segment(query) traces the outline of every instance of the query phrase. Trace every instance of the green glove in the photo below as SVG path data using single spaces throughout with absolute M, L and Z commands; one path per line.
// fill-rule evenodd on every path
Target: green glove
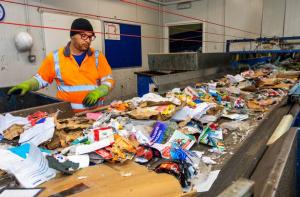
M 83 101 L 83 105 L 88 106 L 86 107 L 91 107 L 95 105 L 101 97 L 107 96 L 109 91 L 109 87 L 106 85 L 100 85 L 99 87 L 92 91 L 90 91 L 84 99 Z
M 35 91 L 39 89 L 39 83 L 33 76 L 32 78 L 21 83 L 15 86 L 8 91 L 8 95 L 15 94 L 21 95 L 22 96 L 29 92 L 30 91 Z

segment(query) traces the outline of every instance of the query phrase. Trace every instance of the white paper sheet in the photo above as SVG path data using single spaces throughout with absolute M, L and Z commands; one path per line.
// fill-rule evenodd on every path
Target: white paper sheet
M 186 106 L 180 110 L 176 113 L 175 114 L 172 118 L 172 119 L 177 121 L 181 121 L 185 120 L 190 117 L 191 118 L 195 118 L 193 117 L 199 118 L 205 114 L 207 110 L 211 108 L 213 106 L 210 104 L 205 102 L 203 103 L 197 104 L 196 108 L 194 108 L 194 109 L 187 106 Z
M 212 83 L 208 83 L 208 86 L 209 90 L 216 90 L 217 84 L 216 82 Z
M 4 131 L 10 127 L 15 124 L 21 125 L 25 125 L 29 124 L 29 120 L 28 122 L 27 118 L 20 117 L 16 116 L 12 116 L 11 114 L 7 114 L 3 115 L 0 114 L 0 134 L 4 133 L 2 132 Z
M 234 76 L 232 75 L 227 75 L 227 77 L 230 81 L 232 83 L 236 83 L 246 80 L 239 74 L 238 74 Z
M 203 155 L 202 160 L 205 164 L 213 164 L 211 165 L 218 164 L 208 156 L 204 156 Z
M 75 163 L 79 163 L 79 168 L 85 168 L 89 166 L 90 158 L 89 160 L 89 155 L 70 155 L 72 156 L 67 156 L 67 159 Z
M 106 138 L 100 141 L 95 142 L 91 144 L 86 145 L 84 144 L 80 144 L 73 146 L 72 146 L 70 151 L 76 155 L 86 154 L 87 153 L 95 151 L 110 145 L 113 141 L 112 141 L 108 138 Z
M 32 144 L 30 144 L 30 148 L 26 158 L 24 159 L 15 154 L 9 150 L 0 150 L 0 168 L 14 175 L 23 187 L 28 188 L 33 188 L 46 181 L 55 177 L 56 173 L 54 172 L 56 171 L 48 167 L 48 162 L 39 149 L 39 148 Z
M 25 189 L 19 188 L 17 189 L 5 189 L 0 195 L 0 197 L 34 197 L 38 195 L 38 193 L 43 189 L 39 188 L 31 189 Z
M 206 179 L 203 181 L 202 181 L 196 185 L 196 188 L 197 192 L 205 192 L 209 191 L 209 190 L 216 179 L 217 178 L 220 171 L 221 170 L 216 170 L 211 172 L 210 172 Z
M 212 115 L 206 115 L 202 116 L 199 120 L 202 124 L 203 123 L 215 122 L 217 119 L 217 117 Z
M 224 117 L 234 120 L 240 120 L 241 121 L 249 118 L 249 115 L 247 114 L 223 114 L 222 117 Z
M 53 136 L 55 128 L 54 119 L 55 118 L 49 117 L 48 119 L 47 117 L 44 123 L 37 124 L 31 128 L 26 130 L 25 131 L 25 132 L 20 135 L 19 143 L 31 143 L 37 146 L 46 141 L 50 140 Z
M 166 98 L 154 93 L 148 93 L 144 95 L 142 96 L 144 97 L 135 97 L 128 101 L 130 101 L 135 105 L 133 106 L 138 106 L 141 102 L 145 102 L 149 101 L 154 102 L 168 102 L 172 103 L 176 105 L 180 105 L 181 103 L 182 102 L 178 99 L 174 97 L 170 97 Z

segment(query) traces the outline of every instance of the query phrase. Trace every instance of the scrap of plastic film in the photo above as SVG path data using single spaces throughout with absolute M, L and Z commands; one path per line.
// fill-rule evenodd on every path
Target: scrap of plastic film
M 151 148 L 150 147 L 140 146 L 137 148 L 137 151 L 136 156 L 138 157 L 142 157 L 146 159 L 148 161 L 150 161 L 153 157 L 153 152 Z
M 121 149 L 131 153 L 136 153 L 136 149 L 135 148 L 129 140 L 125 138 L 120 136 L 121 135 L 115 134 L 114 133 L 114 137 L 115 141 L 114 146 L 118 146 Z
M 217 95 L 218 93 L 221 97 L 222 101 L 230 101 L 230 98 L 228 94 L 226 93 L 228 92 L 217 91 Z
M 106 147 L 102 149 L 98 150 L 95 151 L 95 152 L 106 160 L 114 159 L 113 158 L 113 154 L 111 152 L 112 147 L 110 146 L 108 147 Z
M 209 94 L 205 94 L 201 96 L 200 99 L 204 102 L 208 102 L 212 103 L 216 102 L 214 98 L 215 97 L 213 97 Z
M 175 105 L 169 105 L 164 109 L 163 110 L 161 113 L 163 115 L 169 115 L 174 112 L 175 108 Z
M 110 105 L 111 107 L 117 110 L 122 112 L 127 111 L 129 107 L 128 103 L 120 101 L 114 101 L 116 102 L 112 102 Z
M 190 86 L 186 87 L 183 91 L 185 94 L 189 95 L 192 99 L 193 100 L 197 98 L 198 97 L 198 93 L 191 87 Z
M 112 162 L 113 161 L 118 161 L 123 162 L 127 160 L 127 156 L 125 152 L 120 149 L 119 147 L 115 146 L 114 145 L 111 149 L 111 151 L 113 154 Z
M 196 106 L 196 105 L 195 101 L 194 103 L 192 97 L 186 94 L 180 94 L 175 96 L 183 103 L 186 103 L 188 106 L 192 108 Z
M 210 146 L 219 148 L 223 150 L 225 149 L 224 147 L 223 140 L 222 129 L 216 127 L 214 124 L 209 127 L 205 127 L 198 140 L 199 142 Z
M 184 186 L 184 188 L 190 185 L 191 184 L 189 180 L 191 177 L 192 176 L 189 170 L 191 167 L 188 163 L 184 163 L 169 161 L 165 161 L 155 168 L 155 172 L 160 173 L 167 173 L 172 175 L 176 177 L 180 183 L 183 188 Z
M 245 104 L 245 101 L 243 99 L 239 97 L 240 98 L 237 98 L 234 102 L 234 107 L 238 109 L 244 108 Z
M 136 149 L 135 148 L 128 139 L 124 138 L 117 134 L 114 134 L 114 137 L 115 141 L 111 149 L 111 151 L 113 154 L 113 161 L 117 161 L 124 162 L 124 161 L 129 159 L 133 159 L 134 154 L 136 153 Z
M 35 126 L 33 125 L 38 124 L 44 122 L 47 117 L 48 117 L 48 113 L 46 112 L 44 112 L 38 111 L 34 113 L 27 116 L 28 121 L 31 123 L 31 126 Z
M 219 141 L 217 141 L 216 146 L 217 149 L 222 152 L 225 151 L 225 146 L 223 142 Z

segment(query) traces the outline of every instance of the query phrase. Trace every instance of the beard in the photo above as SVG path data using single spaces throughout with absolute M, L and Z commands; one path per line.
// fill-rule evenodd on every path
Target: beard
M 74 47 L 78 50 L 83 51 L 81 52 L 86 51 L 90 48 L 90 44 L 86 43 L 80 43 L 82 44 L 78 43 L 74 43 Z
M 81 44 L 83 45 L 79 45 L 81 51 L 85 51 L 89 49 L 90 45 L 86 44 Z

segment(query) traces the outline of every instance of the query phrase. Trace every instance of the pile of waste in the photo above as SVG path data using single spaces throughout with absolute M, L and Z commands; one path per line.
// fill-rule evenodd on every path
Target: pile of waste
M 26 187 L 35 187 L 42 183 L 55 177 L 56 173 L 71 174 L 78 169 L 107 162 L 114 163 L 121 163 L 132 160 L 158 173 L 168 173 L 177 178 L 185 192 L 195 191 L 200 192 L 208 191 L 203 188 L 209 176 L 211 181 L 216 179 L 220 169 L 210 167 L 219 163 L 221 158 L 230 152 L 232 144 L 238 144 L 245 140 L 250 131 L 254 129 L 270 110 L 286 96 L 290 88 L 297 82 L 299 74 L 292 75 L 269 68 L 262 68 L 255 70 L 248 70 L 236 75 L 227 75 L 220 79 L 183 88 L 176 88 L 163 95 L 151 93 L 124 101 L 113 101 L 107 111 L 92 113 L 88 113 L 83 117 L 77 117 L 57 120 L 57 114 L 48 114 L 44 112 L 37 112 L 26 117 L 18 117 L 8 114 L 0 116 L 0 131 L 1 137 L 0 158 L 0 169 L 15 176 L 21 186 Z M 233 142 L 227 144 L 225 138 L 232 138 Z

